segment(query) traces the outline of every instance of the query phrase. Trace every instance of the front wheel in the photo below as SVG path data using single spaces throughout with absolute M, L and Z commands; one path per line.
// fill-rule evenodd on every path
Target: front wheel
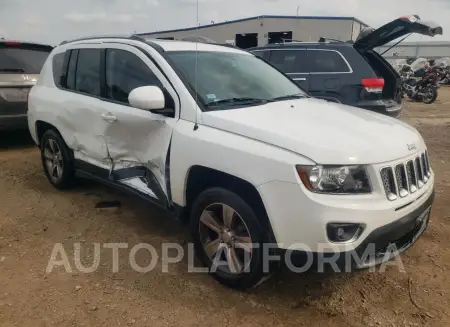
M 196 252 L 199 259 L 208 269 L 209 273 L 222 284 L 233 289 L 244 290 L 255 287 L 270 276 L 270 264 L 264 265 L 264 231 L 252 207 L 236 194 L 225 189 L 219 188 L 211 188 L 201 193 L 193 204 L 191 214 L 191 232 Z
M 438 94 L 437 88 L 434 86 L 427 86 L 423 91 L 422 99 L 424 104 L 430 104 L 436 101 Z

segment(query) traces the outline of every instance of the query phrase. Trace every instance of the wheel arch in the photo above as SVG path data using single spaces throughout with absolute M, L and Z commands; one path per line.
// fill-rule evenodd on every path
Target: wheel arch
M 255 186 L 246 180 L 219 170 L 199 165 L 195 165 L 190 168 L 187 175 L 185 187 L 185 195 L 186 205 L 184 209 L 184 213 L 181 218 L 187 221 L 191 210 L 191 205 L 200 194 L 207 189 L 215 187 L 221 187 L 236 194 L 249 204 L 255 212 L 267 234 L 268 240 L 270 242 L 276 243 L 276 241 L 270 221 L 261 196 Z
M 64 141 L 64 139 L 58 129 L 53 125 L 47 122 L 41 120 L 37 120 L 35 123 L 35 130 L 37 141 L 38 146 L 40 147 L 41 145 L 40 143 L 43 135 L 44 135 L 46 131 L 50 130 L 54 130 Z

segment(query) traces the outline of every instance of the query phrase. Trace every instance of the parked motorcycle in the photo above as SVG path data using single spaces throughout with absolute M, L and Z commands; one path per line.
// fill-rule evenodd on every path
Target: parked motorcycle
M 434 102 L 437 98 L 438 94 L 439 83 L 440 79 L 439 74 L 437 67 L 427 67 L 423 77 L 419 78 L 414 78 L 414 73 L 409 67 L 405 67 L 402 75 L 402 87 L 403 95 L 406 94 L 409 99 L 422 102 L 426 104 L 430 104 Z

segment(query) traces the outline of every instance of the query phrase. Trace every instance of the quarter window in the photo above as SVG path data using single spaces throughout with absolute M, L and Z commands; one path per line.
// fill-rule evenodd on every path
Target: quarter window
M 54 82 L 57 86 L 61 86 L 61 77 L 63 73 L 63 65 L 65 56 L 65 52 L 61 53 L 59 53 L 53 56 L 52 62 L 52 66 Z
M 311 72 L 322 73 L 339 73 L 350 72 L 350 68 L 341 55 L 335 51 L 331 51 L 316 50 L 312 51 L 309 51 L 310 64 L 311 68 Z

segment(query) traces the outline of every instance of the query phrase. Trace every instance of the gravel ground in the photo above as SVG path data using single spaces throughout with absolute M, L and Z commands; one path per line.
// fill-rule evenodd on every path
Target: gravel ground
M 450 90 L 441 89 L 437 103 L 430 105 L 408 103 L 403 119 L 410 122 L 422 132 L 430 149 L 431 163 L 436 173 L 436 198 L 430 227 L 424 236 L 401 258 L 407 272 L 401 272 L 395 267 L 388 267 L 384 273 L 367 271 L 355 274 L 329 274 L 307 273 L 302 275 L 285 272 L 253 291 L 246 293 L 240 293 L 222 287 L 206 274 L 188 273 L 188 259 L 169 266 L 169 272 L 164 272 L 160 259 L 156 263 L 156 268 L 147 273 L 134 272 L 129 262 L 130 249 L 134 244 L 147 243 L 153 245 L 161 254 L 163 242 L 177 242 L 186 246 L 186 228 L 170 217 L 145 203 L 90 182 L 83 182 L 76 190 L 62 192 L 54 189 L 44 177 L 37 150 L 27 134 L 0 134 L 0 326 L 192 326 L 406 326 L 450 326 L 450 283 L 447 279 L 450 259 L 450 167 Z M 87 266 L 92 264 L 94 243 L 114 243 L 129 243 L 129 249 L 119 250 L 119 272 L 112 271 L 112 249 L 101 249 L 98 269 L 90 273 L 81 273 L 74 262 L 74 243 L 81 245 L 81 262 Z M 55 267 L 51 273 L 45 273 L 55 243 L 62 244 L 73 272 L 66 272 L 64 267 Z M 120 201 L 120 208 L 99 209 L 95 206 L 100 201 Z M 148 252 L 139 251 L 136 256 L 138 265 L 144 266 L 150 262 Z

